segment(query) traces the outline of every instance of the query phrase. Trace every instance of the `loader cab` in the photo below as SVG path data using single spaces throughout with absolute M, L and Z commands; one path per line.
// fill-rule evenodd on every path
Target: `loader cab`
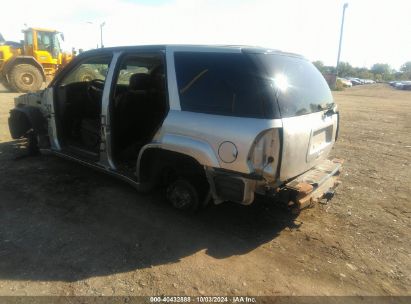
M 26 55 L 33 56 L 39 63 L 44 64 L 58 64 L 59 59 L 61 52 L 61 42 L 63 36 L 60 32 L 53 30 L 42 29 L 36 28 L 31 28 L 23 30 L 24 36 L 24 54 Z

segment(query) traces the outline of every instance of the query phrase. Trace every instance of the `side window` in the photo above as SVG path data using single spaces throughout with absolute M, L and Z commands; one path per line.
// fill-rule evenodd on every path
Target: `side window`
M 89 82 L 96 79 L 100 80 L 104 82 L 108 71 L 112 56 L 98 56 L 100 57 L 95 57 L 85 60 L 76 67 L 65 76 L 61 82 L 61 85 L 67 85 L 73 83 Z
M 148 67 L 144 66 L 139 62 L 126 62 L 126 65 L 122 66 L 122 67 L 119 72 L 119 75 L 117 80 L 117 84 L 122 85 L 127 85 L 129 84 L 131 75 L 138 73 L 147 74 L 149 74 L 149 70 Z
M 214 53 L 208 52 L 202 53 L 196 52 L 175 52 L 175 62 L 179 95 L 181 107 L 183 111 L 188 111 L 230 116 L 264 118 L 263 99 L 258 92 L 257 87 L 257 79 L 253 66 L 246 56 L 240 53 Z
M 164 82 L 165 82 L 164 71 L 164 62 L 163 55 L 159 53 L 141 53 L 143 54 L 127 55 L 121 59 L 120 66 L 117 74 L 115 96 L 119 96 L 123 94 L 127 91 L 144 90 L 150 90 L 154 89 L 159 92 L 163 93 L 165 87 Z

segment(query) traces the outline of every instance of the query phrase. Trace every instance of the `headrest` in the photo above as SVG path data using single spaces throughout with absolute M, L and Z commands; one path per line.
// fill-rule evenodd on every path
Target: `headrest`
M 129 89 L 132 90 L 148 90 L 149 87 L 150 77 L 148 74 L 141 73 L 132 74 L 129 80 Z
M 159 65 L 155 67 L 151 72 L 152 77 L 159 76 L 164 76 L 164 65 Z
M 163 91 L 165 88 L 165 80 L 164 69 L 164 65 L 159 65 L 152 70 L 150 74 L 153 82 L 153 87 L 158 90 Z

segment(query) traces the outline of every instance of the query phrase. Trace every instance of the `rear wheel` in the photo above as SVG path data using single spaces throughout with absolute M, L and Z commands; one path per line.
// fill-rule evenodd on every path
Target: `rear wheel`
M 42 74 L 40 70 L 34 66 L 30 64 L 19 64 L 12 68 L 9 77 L 9 84 L 12 89 L 19 92 L 32 92 L 36 91 L 40 89 L 43 83 L 43 78 Z
M 208 192 L 209 194 L 209 187 L 208 182 L 205 176 L 204 169 L 189 162 L 177 162 L 178 166 L 169 167 L 163 171 L 163 179 L 162 184 L 166 184 L 166 198 L 176 209 L 185 210 L 183 211 L 193 212 L 201 208 L 206 206 L 209 201 Z
M 173 182 L 168 185 L 166 194 L 167 196 L 167 200 L 172 204 L 174 208 L 181 210 L 188 211 L 193 211 L 197 210 L 200 204 L 199 197 L 197 190 L 191 183 L 183 179 L 179 179 Z

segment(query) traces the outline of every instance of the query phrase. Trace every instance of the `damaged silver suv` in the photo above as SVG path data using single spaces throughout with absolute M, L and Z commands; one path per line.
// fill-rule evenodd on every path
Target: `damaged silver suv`
M 301 209 L 320 199 L 330 199 L 343 163 L 338 160 L 328 161 L 327 157 L 337 137 L 339 114 L 327 84 L 317 69 L 301 56 L 270 49 L 230 46 L 184 46 L 166 45 L 107 48 L 85 52 L 76 58 L 60 72 L 45 90 L 16 98 L 15 107 L 10 113 L 9 126 L 13 139 L 27 137 L 30 152 L 49 151 L 55 154 L 96 168 L 127 181 L 140 191 L 148 191 L 157 186 L 164 188 L 166 197 L 176 208 L 193 210 L 210 202 L 218 203 L 232 201 L 247 205 L 253 202 L 256 194 L 269 196 Z

